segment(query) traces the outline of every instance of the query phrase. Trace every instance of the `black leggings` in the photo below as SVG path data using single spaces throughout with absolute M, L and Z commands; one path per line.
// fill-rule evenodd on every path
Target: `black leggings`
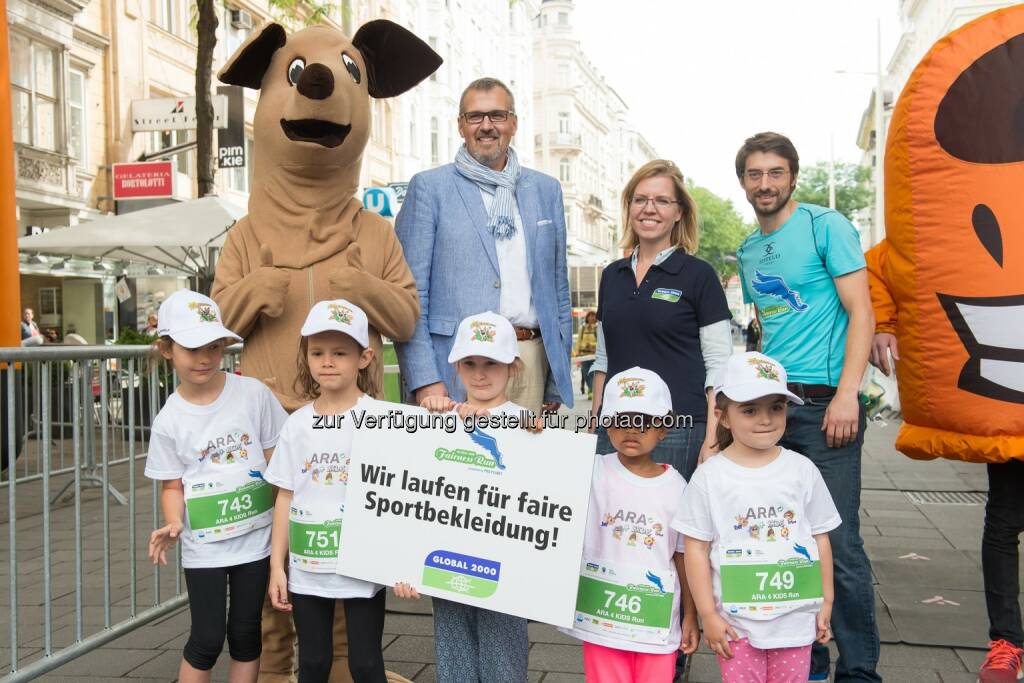
M 184 648 L 183 658 L 193 667 L 199 670 L 209 670 L 214 666 L 222 649 L 226 633 L 230 657 L 237 662 L 250 662 L 261 656 L 261 617 L 264 597 L 267 591 L 269 572 L 269 557 L 244 564 L 215 568 L 186 568 L 184 572 L 188 591 L 191 620 L 190 636 Z M 231 598 L 229 608 L 227 598 L 229 585 Z
M 298 639 L 298 683 L 327 683 L 333 660 L 333 638 L 335 599 L 292 593 L 293 618 Z M 385 603 L 386 591 L 382 589 L 372 598 L 349 598 L 342 601 L 347 625 L 349 670 L 355 683 L 383 683 L 387 681 L 381 646 L 385 616 Z
M 987 608 L 990 621 L 990 640 L 1006 640 L 1019 648 L 1024 644 L 1024 634 L 1019 603 L 1019 536 L 1024 530 L 1024 509 L 1019 498 L 1024 487 L 1024 461 L 1015 459 L 1004 463 L 991 463 L 987 464 L 989 488 L 982 543 L 982 564 Z

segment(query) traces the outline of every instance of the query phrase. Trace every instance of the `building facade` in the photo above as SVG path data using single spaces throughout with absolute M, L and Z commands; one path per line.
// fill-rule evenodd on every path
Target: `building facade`
M 992 11 L 1014 4 L 1006 1 L 978 0 L 897 0 L 900 19 L 900 38 L 881 76 L 882 140 L 877 140 L 875 108 L 879 87 L 872 89 L 857 135 L 857 144 L 864 152 L 860 163 L 874 170 L 881 161 L 879 152 L 885 149 L 884 133 L 888 128 L 893 108 L 911 73 L 933 44 L 945 35 L 974 19 Z M 884 228 L 875 224 L 873 215 L 867 222 L 865 247 L 870 247 L 885 236 Z M 884 202 L 884 181 L 882 189 L 875 188 L 878 201 Z
M 572 271 L 573 282 L 589 293 L 575 300 L 593 303 L 600 267 L 616 254 L 619 219 L 618 194 L 629 173 L 655 154 L 649 143 L 628 124 L 628 108 L 582 54 L 567 24 L 573 3 L 562 0 L 345 0 L 324 4 L 328 11 L 317 19 L 353 35 L 365 21 L 386 17 L 408 28 L 432 46 L 445 61 L 438 71 L 409 93 L 372 102 L 372 128 L 360 175 L 363 188 L 405 183 L 415 173 L 452 161 L 461 142 L 457 129 L 459 98 L 467 83 L 482 76 L 498 77 L 512 89 L 520 127 L 513 142 L 522 164 L 561 178 L 565 190 L 571 264 L 591 271 Z M 133 127 L 132 102 L 193 96 L 197 50 L 193 4 L 174 0 L 9 0 L 6 7 L 11 37 L 11 67 L 19 232 L 24 235 L 150 206 L 152 201 L 113 202 L 111 164 L 162 157 L 172 161 L 176 176 L 175 197 L 170 202 L 196 197 L 195 129 L 137 132 Z M 164 297 L 188 282 L 142 264 L 85 261 L 21 254 L 22 306 L 35 309 L 41 325 L 62 335 L 73 330 L 93 343 L 116 337 L 120 327 L 143 328 Z M 273 18 L 295 31 L 303 25 L 309 5 L 285 11 L 269 0 L 229 0 L 215 5 L 219 21 L 213 67 L 216 72 L 262 23 Z M 248 203 L 252 164 L 216 171 L 216 194 L 243 207 Z M 244 141 L 248 159 L 252 156 L 252 123 L 259 91 L 244 89 Z M 114 284 L 125 276 L 132 298 L 119 303 Z
M 568 235 L 568 258 L 573 304 L 577 307 L 595 307 L 600 272 L 605 264 L 619 256 L 618 242 L 621 236 L 622 215 L 620 195 L 623 187 L 636 168 L 657 156 L 653 146 L 629 124 L 629 107 L 587 58 L 574 34 L 572 20 L 573 0 L 543 0 L 534 22 L 533 58 L 535 83 L 533 95 L 538 134 L 533 137 L 537 167 L 560 180 L 563 187 Z

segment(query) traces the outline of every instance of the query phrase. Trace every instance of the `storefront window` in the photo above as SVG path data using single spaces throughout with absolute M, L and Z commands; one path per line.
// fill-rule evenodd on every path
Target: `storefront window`
M 188 283 L 185 277 L 142 277 L 135 279 L 136 317 L 136 329 L 144 332 L 148 324 L 148 316 L 157 314 L 160 304 L 171 294 L 178 290 L 186 288 Z
M 189 142 L 194 136 L 194 131 L 179 130 L 175 131 L 163 131 L 150 133 L 149 152 L 155 152 Z M 185 150 L 166 158 L 173 161 L 178 172 L 191 176 L 194 151 Z

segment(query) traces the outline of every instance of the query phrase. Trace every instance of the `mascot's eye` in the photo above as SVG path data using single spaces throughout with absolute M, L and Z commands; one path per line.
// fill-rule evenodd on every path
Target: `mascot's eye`
M 342 59 L 346 68 L 356 84 L 359 84 L 361 80 L 361 73 L 359 68 L 355 61 L 350 56 L 345 53 L 342 53 Z
M 298 81 L 305 67 L 305 61 L 301 58 L 296 58 L 288 65 L 287 76 L 290 84 L 295 85 Z

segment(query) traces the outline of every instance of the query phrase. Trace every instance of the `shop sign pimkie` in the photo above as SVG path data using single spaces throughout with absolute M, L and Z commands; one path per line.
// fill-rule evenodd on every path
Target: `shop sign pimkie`
M 181 98 L 157 98 L 137 100 L 132 100 L 132 132 L 179 130 L 193 130 L 197 128 L 196 97 L 183 97 Z M 214 112 L 214 128 L 222 128 L 227 126 L 228 118 L 228 99 L 226 95 L 217 94 L 212 97 Z
M 173 197 L 175 172 L 173 161 L 154 161 L 152 162 L 118 163 L 113 164 L 113 199 L 118 200 L 145 199 Z

